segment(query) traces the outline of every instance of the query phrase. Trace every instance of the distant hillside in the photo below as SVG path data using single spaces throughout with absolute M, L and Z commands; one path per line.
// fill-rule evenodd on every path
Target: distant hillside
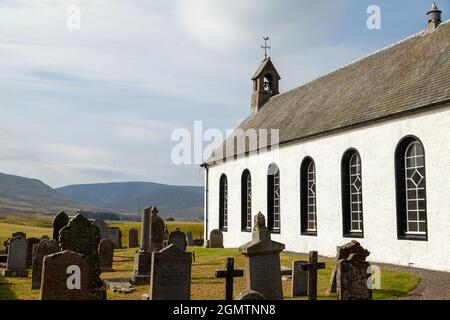
M 174 217 L 175 219 L 190 220 L 197 220 L 203 216 L 203 202 L 204 196 L 202 187 L 180 186 L 175 186 L 145 182 L 126 182 L 122 183 L 111 183 L 97 184 L 75 185 L 55 189 L 69 199 L 80 202 L 117 211 L 137 214 L 139 206 L 143 209 L 148 206 L 157 206 L 162 217 Z
M 13 214 L 54 214 L 64 210 L 69 213 L 81 210 L 95 211 L 100 210 L 94 206 L 83 204 L 77 202 L 69 199 L 42 182 L 38 180 L 0 173 L 0 215 Z

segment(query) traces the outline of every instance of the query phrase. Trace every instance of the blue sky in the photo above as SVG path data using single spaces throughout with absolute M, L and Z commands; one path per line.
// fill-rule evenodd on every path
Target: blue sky
M 175 143 L 170 140 L 172 131 L 179 128 L 191 129 L 195 121 L 203 121 L 203 128 L 232 129 L 250 113 L 251 77 L 262 57 L 262 36 L 271 36 L 271 56 L 281 76 L 281 90 L 286 91 L 372 52 L 425 29 L 427 10 L 431 7 L 432 1 L 323 0 L 319 1 L 285 0 L 276 1 L 264 0 L 94 0 L 0 0 L 0 171 L 40 179 L 54 187 L 70 184 L 119 181 L 151 181 L 181 185 L 203 185 L 203 175 L 198 165 L 174 166 L 169 155 Z M 378 5 L 381 9 L 382 30 L 369 30 L 366 26 L 368 5 Z M 70 30 L 66 27 L 67 7 L 77 5 L 81 10 L 81 30 Z M 436 2 L 446 21 L 450 10 L 450 1 L 442 0 Z

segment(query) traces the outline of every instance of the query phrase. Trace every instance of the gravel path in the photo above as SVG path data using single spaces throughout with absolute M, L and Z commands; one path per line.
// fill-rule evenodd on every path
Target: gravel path
M 450 300 L 450 273 L 448 272 L 434 271 L 409 267 L 386 264 L 380 264 L 376 263 L 383 268 L 394 270 L 402 272 L 407 272 L 416 275 L 421 279 L 417 287 L 407 296 L 400 298 L 400 300 Z

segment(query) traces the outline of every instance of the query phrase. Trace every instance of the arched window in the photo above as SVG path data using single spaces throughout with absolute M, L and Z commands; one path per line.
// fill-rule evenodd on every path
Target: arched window
M 418 240 L 427 240 L 427 223 L 426 190 L 425 155 L 423 144 L 415 137 L 407 137 L 398 144 L 395 157 L 396 171 L 397 216 L 398 234 L 399 239 Z
M 352 149 L 345 153 L 341 163 L 342 177 L 342 197 L 343 219 L 343 231 L 344 237 L 363 238 L 363 210 L 362 177 L 362 171 L 361 158 L 359 154 L 356 150 Z
M 279 233 L 281 231 L 280 216 L 280 174 L 278 166 L 275 164 L 271 164 L 268 170 L 267 181 L 268 219 L 268 225 L 269 229 L 273 232 Z
M 303 160 L 301 167 L 301 171 L 300 184 L 301 188 L 300 192 L 301 202 L 301 234 L 306 235 L 317 235 L 317 220 L 316 197 L 316 167 L 314 161 L 309 156 Z
M 226 231 L 228 226 L 228 181 L 226 175 L 222 175 L 220 179 L 219 198 L 219 229 L 223 231 Z
M 242 175 L 241 182 L 241 211 L 242 231 L 251 231 L 252 223 L 252 184 L 251 175 L 249 170 L 245 170 Z

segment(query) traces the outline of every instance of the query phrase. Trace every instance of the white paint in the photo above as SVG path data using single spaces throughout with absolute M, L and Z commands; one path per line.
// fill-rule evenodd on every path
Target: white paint
M 266 173 L 270 164 L 274 162 L 280 167 L 281 195 L 281 234 L 273 234 L 272 239 L 286 244 L 286 250 L 304 253 L 315 249 L 322 255 L 334 257 L 336 253 L 336 246 L 345 244 L 352 239 L 343 238 L 341 192 L 341 160 L 344 153 L 350 147 L 356 148 L 360 153 L 362 162 L 364 223 L 364 239 L 356 239 L 371 252 L 369 261 L 390 263 L 408 266 L 413 263 L 415 267 L 439 270 L 450 271 L 450 107 L 445 107 L 328 136 L 309 140 L 281 148 L 276 152 L 270 152 L 239 159 L 210 167 L 209 171 L 208 220 L 207 230 L 217 229 L 219 225 L 219 179 L 223 173 L 227 174 L 229 187 L 228 210 L 228 232 L 224 232 L 224 243 L 226 247 L 238 247 L 251 239 L 251 233 L 241 232 L 241 175 L 245 169 L 249 169 L 252 175 L 253 216 L 260 211 L 266 215 L 267 209 Z M 428 241 L 397 240 L 395 175 L 395 162 L 394 155 L 397 144 L 407 135 L 416 135 L 424 145 L 426 158 Z M 312 157 L 316 163 L 317 175 L 317 205 L 318 237 L 304 236 L 300 235 L 300 164 L 306 156 Z

